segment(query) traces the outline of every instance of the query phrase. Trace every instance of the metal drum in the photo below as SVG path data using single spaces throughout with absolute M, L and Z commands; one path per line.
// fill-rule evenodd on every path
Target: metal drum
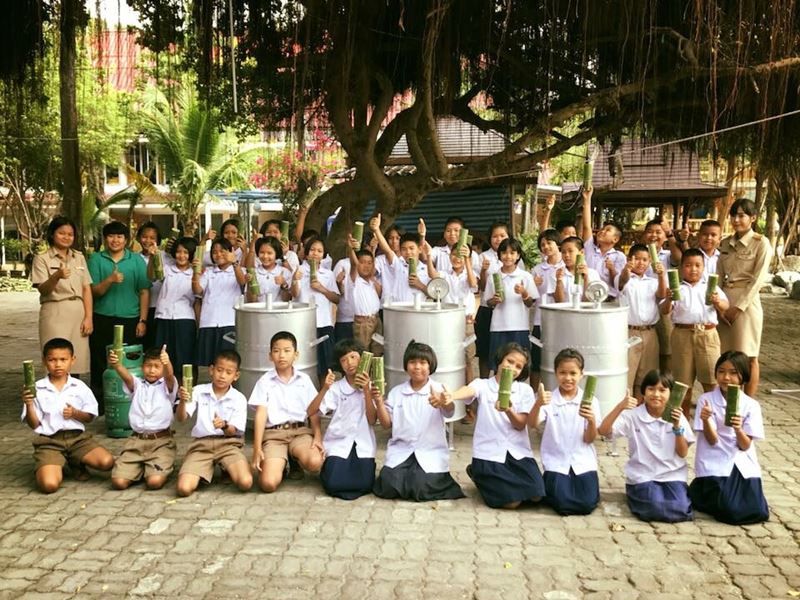
M 299 355 L 293 367 L 310 375 L 316 386 L 317 382 L 316 322 L 316 309 L 307 304 L 278 301 L 240 303 L 235 307 L 236 315 L 235 345 L 242 359 L 239 379 L 236 386 L 245 396 L 249 396 L 258 379 L 273 366 L 269 359 L 270 341 L 273 335 L 281 331 L 289 331 L 297 337 Z
M 554 359 L 558 352 L 567 347 L 576 349 L 583 355 L 585 362 L 584 374 L 597 376 L 597 388 L 595 394 L 599 401 L 602 415 L 606 415 L 626 395 L 628 370 L 628 308 L 614 305 L 582 302 L 578 309 L 571 303 L 556 303 L 541 306 L 542 359 L 541 364 L 542 379 L 547 389 L 557 389 L 554 367 Z
M 403 365 L 403 356 L 408 343 L 412 340 L 430 345 L 433 349 L 437 359 L 438 367 L 432 378 L 446 386 L 451 391 L 457 389 L 465 384 L 465 354 L 464 349 L 465 327 L 465 314 L 463 306 L 432 302 L 398 302 L 384 305 L 383 312 L 385 371 L 388 389 L 405 382 L 408 378 Z M 455 413 L 447 422 L 461 420 L 465 414 L 465 404 L 456 401 Z

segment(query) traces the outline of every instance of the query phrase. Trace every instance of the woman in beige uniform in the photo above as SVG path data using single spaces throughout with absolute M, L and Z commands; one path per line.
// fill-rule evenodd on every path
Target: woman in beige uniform
M 758 360 L 763 324 L 763 314 L 759 294 L 761 285 L 767 275 L 773 251 L 767 239 L 752 229 L 758 217 L 755 204 L 747 199 L 739 199 L 732 205 L 729 212 L 735 234 L 722 240 L 719 249 L 720 253 L 717 269 L 721 285 L 730 302 L 730 307 L 725 312 L 718 328 L 722 353 L 735 349 L 744 353 L 750 358 L 751 378 L 745 389 L 746 394 L 752 397 L 756 395 L 760 372 Z
M 76 374 L 88 373 L 90 369 L 89 336 L 93 329 L 92 313 L 93 307 L 90 276 L 84 256 L 72 248 L 76 233 L 76 227 L 70 219 L 59 215 L 53 219 L 48 228 L 47 235 L 48 251 L 34 257 L 32 268 L 32 282 L 40 294 L 39 338 L 41 347 L 50 339 L 58 337 L 68 339 L 74 345 L 76 361 L 72 370 Z

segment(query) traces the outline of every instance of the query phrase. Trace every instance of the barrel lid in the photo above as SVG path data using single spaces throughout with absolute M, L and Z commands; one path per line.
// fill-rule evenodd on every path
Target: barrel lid
M 551 310 L 555 312 L 566 312 L 582 314 L 601 313 L 616 313 L 623 312 L 627 313 L 628 308 L 619 306 L 616 304 L 611 304 L 603 303 L 599 305 L 589 302 L 581 302 L 580 308 L 576 308 L 569 302 L 557 303 L 545 304 L 540 307 L 543 310 Z
M 265 302 L 259 301 L 240 304 L 235 305 L 235 311 L 258 313 L 291 313 L 305 311 L 315 311 L 315 308 L 311 307 L 306 303 L 292 302 L 289 309 L 289 302 L 283 301 L 273 301 L 271 310 L 267 309 Z
M 464 307 L 460 305 L 452 303 L 440 303 L 427 301 L 420 304 L 420 310 L 416 309 L 413 302 L 394 302 L 383 306 L 383 312 L 390 311 L 418 313 L 445 312 L 455 311 L 464 312 Z

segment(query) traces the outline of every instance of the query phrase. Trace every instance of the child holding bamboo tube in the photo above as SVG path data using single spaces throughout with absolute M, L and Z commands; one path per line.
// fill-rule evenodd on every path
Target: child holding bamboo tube
M 681 260 L 681 269 L 680 300 L 673 300 L 672 294 L 667 294 L 661 305 L 662 314 L 671 314 L 673 328 L 671 336 L 672 358 L 672 372 L 676 379 L 690 386 L 683 404 L 684 414 L 689 418 L 691 406 L 691 387 L 696 379 L 700 381 L 705 393 L 712 391 L 717 383 L 714 372 L 716 362 L 720 354 L 720 339 L 717 331 L 718 315 L 723 313 L 729 306 L 726 294 L 718 287 L 712 294 L 708 294 L 709 282 L 703 281 L 704 261 L 702 252 L 698 249 L 688 249 L 683 254 Z
M 689 448 L 695 438 L 688 421 L 679 407 L 683 394 L 683 386 L 677 385 L 671 375 L 654 370 L 647 373 L 641 383 L 639 392 L 644 399 L 643 404 L 637 406 L 638 400 L 629 393 L 605 418 L 598 429 L 599 434 L 608 437 L 624 437 L 628 439 L 629 459 L 625 467 L 627 502 L 632 514 L 644 521 L 678 522 L 694 520 L 687 485 L 688 468 L 686 458 Z M 678 397 L 676 403 L 668 402 L 676 391 Z
M 357 240 L 350 235 L 349 240 L 350 246 L 348 256 L 349 266 L 343 282 L 343 291 L 351 298 L 353 318 L 353 338 L 375 355 L 383 355 L 383 347 L 372 339 L 374 333 L 382 334 L 383 330 L 379 313 L 381 308 L 380 300 L 382 292 L 382 287 L 375 277 L 374 256 L 369 250 L 360 248 Z
M 488 379 L 475 379 L 465 386 L 445 396 L 448 403 L 457 400 L 465 400 L 469 405 L 476 401 L 481 404 L 477 417 L 473 439 L 473 458 L 466 471 L 477 487 L 485 503 L 492 508 L 515 509 L 524 501 L 539 501 L 545 493 L 544 482 L 531 448 L 527 425 L 529 413 L 534 403 L 534 394 L 527 382 L 529 357 L 526 347 L 512 342 L 501 347 L 495 357 L 498 365 L 497 375 Z M 539 395 L 545 394 L 541 386 Z
M 622 236 L 622 232 L 619 226 L 612 222 L 607 222 L 594 234 L 592 227 L 592 215 L 591 198 L 593 190 L 589 187 L 582 190 L 583 207 L 582 216 L 582 236 L 587 266 L 596 270 L 601 280 L 609 286 L 609 298 L 615 298 L 619 295 L 614 283 L 616 278 L 620 273 L 626 262 L 625 253 L 615 248 Z
M 248 268 L 253 268 L 259 294 L 255 295 L 252 288 L 248 284 L 247 300 L 251 302 L 262 301 L 270 293 L 275 300 L 288 300 L 290 296 L 289 288 L 292 275 L 289 270 L 282 266 L 283 250 L 279 239 L 271 236 L 258 238 L 253 247 L 253 252 L 247 255 Z M 248 283 L 252 284 L 252 275 L 248 273 Z
M 560 238 L 558 232 L 554 229 L 548 229 L 541 232 L 538 237 L 537 242 L 543 260 L 531 270 L 540 298 L 534 309 L 532 334 L 537 338 L 541 340 L 541 305 L 548 304 L 555 302 L 556 274 L 557 270 L 564 267 L 562 256 L 559 247 Z M 530 344 L 531 359 L 530 363 L 531 379 L 531 386 L 538 386 L 540 379 L 541 355 L 541 348 L 535 344 Z
M 579 293 L 582 299 L 586 286 L 593 281 L 598 281 L 600 277 L 596 270 L 587 266 L 583 259 L 583 241 L 577 237 L 570 237 L 562 240 L 560 249 L 564 266 L 555 271 L 556 285 L 554 295 L 556 302 L 570 302 L 574 291 Z
M 584 358 L 576 349 L 567 348 L 560 351 L 553 360 L 558 389 L 549 394 L 540 394 L 528 416 L 528 426 L 537 427 L 544 423 L 540 453 L 544 470 L 545 493 L 548 504 L 561 515 L 589 515 L 599 503 L 599 487 L 597 457 L 594 444 L 597 434 L 597 423 L 600 419 L 599 403 L 593 393 L 587 393 L 578 385 L 583 375 Z
M 489 248 L 480 254 L 480 270 L 478 274 L 478 284 L 481 297 L 480 304 L 475 319 L 476 353 L 479 360 L 479 368 L 480 376 L 484 378 L 489 376 L 491 358 L 490 347 L 490 330 L 493 307 L 488 304 L 488 300 L 494 295 L 488 284 L 494 273 L 500 269 L 501 265 L 498 249 L 501 242 L 510 237 L 510 230 L 508 224 L 501 222 L 494 222 L 489 229 Z
M 298 256 L 295 251 L 291 249 L 288 234 L 288 222 L 277 219 L 271 219 L 262 224 L 258 234 L 262 237 L 271 237 L 278 240 L 281 248 L 282 258 L 278 260 L 280 265 L 293 274 L 299 266 L 300 262 Z M 259 237 L 254 235 L 251 244 L 251 253 L 255 251 L 255 245 Z M 286 233 L 284 237 L 284 229 Z
M 392 301 L 403 302 L 413 301 L 415 295 L 420 294 L 427 297 L 427 288 L 430 278 L 425 260 L 421 260 L 421 248 L 424 241 L 424 223 L 421 218 L 417 233 L 405 233 L 400 237 L 399 256 L 389 244 L 380 229 L 381 223 L 381 214 L 370 219 L 369 225 L 370 229 L 378 240 L 378 244 L 386 258 L 387 269 L 391 274 L 391 278 L 394 288 L 388 289 L 384 286 L 383 293 L 390 297 Z
M 715 366 L 717 389 L 700 396 L 694 419 L 694 431 L 699 432 L 695 460 L 695 477 L 688 490 L 695 509 L 709 514 L 719 521 L 731 524 L 749 524 L 769 520 L 769 508 L 762 489 L 761 473 L 754 441 L 765 439 L 761 407 L 757 401 L 744 393 L 744 386 L 750 381 L 750 360 L 743 352 L 727 351 L 720 356 Z M 730 415 L 729 424 L 726 424 L 726 414 Z M 730 393 L 739 390 L 738 394 Z
M 325 458 L 319 475 L 323 488 L 327 494 L 350 501 L 372 492 L 375 479 L 375 469 L 376 441 L 373 426 L 377 418 L 375 399 L 381 392 L 372 387 L 369 374 L 370 355 L 356 340 L 348 339 L 338 341 L 334 348 L 335 370 L 343 374 L 342 379 L 336 380 L 333 372 L 329 370 L 318 393 L 307 409 L 309 417 L 334 412 L 323 439 Z
M 673 235 L 659 216 L 646 223 L 642 239 L 643 243 L 647 244 L 656 259 L 651 261 L 651 266 L 647 272 L 648 277 L 654 275 L 653 266 L 656 261 L 661 263 L 667 271 L 680 260 L 680 252 L 674 255 L 667 242 Z M 656 326 L 656 332 L 658 337 L 660 358 L 659 357 L 659 369 L 664 372 L 671 372 L 671 342 L 672 324 L 670 315 L 662 313 Z
M 468 246 L 469 231 L 466 227 L 465 222 L 459 217 L 451 216 L 446 220 L 443 233 L 443 238 L 444 244 L 433 247 L 431 251 L 431 259 L 437 270 L 442 276 L 452 271 L 452 265 L 450 260 L 451 254 L 461 255 L 460 251 L 460 247 L 464 245 Z M 480 269 L 480 265 L 478 255 L 471 255 L 470 259 L 472 262 L 473 270 L 477 273 Z

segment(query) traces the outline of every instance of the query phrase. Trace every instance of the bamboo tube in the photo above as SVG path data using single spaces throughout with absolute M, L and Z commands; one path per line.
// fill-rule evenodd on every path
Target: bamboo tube
M 370 363 L 370 368 L 372 384 L 378 389 L 381 395 L 385 394 L 385 381 L 384 362 L 384 358 L 379 356 L 373 356 Z
M 192 402 L 193 384 L 193 365 L 189 364 L 184 364 L 182 367 L 182 379 L 183 387 L 187 390 L 188 398 L 187 402 Z
M 495 291 L 495 295 L 500 297 L 501 301 L 505 300 L 505 295 L 503 286 L 502 281 L 502 277 L 500 272 L 496 272 L 492 274 L 493 279 L 493 283 Z
M 732 417 L 738 416 L 740 393 L 740 385 L 730 384 L 727 386 L 726 399 L 725 426 L 732 426 Z
M 719 277 L 717 274 L 709 274 L 707 283 L 707 287 L 705 299 L 705 305 L 712 305 L 712 297 L 714 293 L 716 293 Z
M 117 355 L 117 357 L 121 362 L 122 358 L 121 354 L 124 348 L 124 325 L 114 325 L 114 331 L 113 344 L 112 348 Z
M 363 239 L 364 225 L 363 221 L 355 221 L 352 230 L 352 236 L 358 243 L 360 247 Z
M 667 422 L 671 422 L 671 413 L 676 408 L 681 408 L 683 400 L 689 388 L 689 386 L 681 382 L 675 381 L 669 397 L 661 416 L 661 419 Z
M 655 271 L 655 266 L 659 261 L 659 254 L 657 246 L 654 242 L 647 245 L 650 256 L 651 263 L 654 273 Z
M 256 275 L 256 271 L 254 267 L 248 267 L 247 271 L 250 276 L 250 280 L 248 284 L 250 293 L 257 297 L 261 294 L 260 284 L 259 283 Z
M 597 384 L 597 377 L 592 375 L 587 375 L 586 383 L 581 401 L 581 406 L 591 406 L 595 392 Z
M 677 269 L 669 269 L 667 272 L 668 276 L 669 286 L 672 296 L 672 301 L 678 301 L 681 299 L 680 288 L 680 280 L 679 273 Z
M 373 353 L 367 351 L 363 351 L 360 356 L 359 364 L 356 371 L 356 375 L 363 374 L 369 374 L 370 367 L 371 361 L 373 357 Z
M 574 278 L 576 286 L 581 287 L 583 286 L 583 274 L 579 272 L 578 268 L 585 264 L 585 258 L 583 254 L 579 254 L 576 256 L 575 269 L 575 274 Z
M 24 385 L 25 389 L 35 394 L 35 368 L 33 360 L 26 360 L 22 362 L 24 381 Z
M 411 283 L 412 276 L 416 276 L 417 272 L 418 260 L 410 256 L 407 260 L 408 267 L 409 283 Z
M 313 259 L 308 260 L 309 265 L 309 269 L 310 281 L 313 282 L 317 281 L 317 270 L 318 268 L 317 261 Z
M 508 409 L 511 404 L 511 390 L 514 379 L 514 373 L 512 369 L 505 367 L 501 369 L 498 395 L 499 405 L 501 409 Z

